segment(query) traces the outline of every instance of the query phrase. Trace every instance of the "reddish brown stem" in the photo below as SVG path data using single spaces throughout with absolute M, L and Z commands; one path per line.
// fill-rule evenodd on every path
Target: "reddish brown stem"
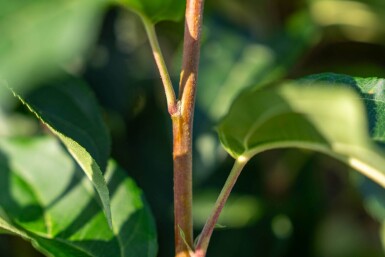
M 175 115 L 172 117 L 173 125 L 173 131 L 174 147 L 173 151 L 174 171 L 174 217 L 175 221 L 174 225 L 175 239 L 175 249 L 177 257 L 188 257 L 190 256 L 187 244 L 191 247 L 193 240 L 192 225 L 192 159 L 191 136 L 191 129 L 188 125 L 188 121 L 181 115 Z M 180 229 L 184 231 L 185 239 L 182 238 Z
M 187 0 L 186 6 L 185 21 L 184 44 L 182 70 L 179 88 L 179 97 L 181 100 L 182 115 L 185 116 L 191 124 L 194 111 L 195 95 L 198 76 L 198 71 L 200 52 L 200 44 L 203 10 L 203 0 Z
M 236 160 L 234 165 L 219 196 L 213 209 L 211 214 L 206 223 L 200 235 L 195 251 L 194 257 L 205 257 L 211 236 L 218 220 L 221 212 L 242 170 L 248 161 L 248 158 L 241 156 L 236 159 Z
M 192 126 L 193 122 L 195 98 L 196 87 L 198 75 L 198 70 L 200 50 L 200 41 L 202 22 L 203 4 L 204 0 L 187 0 L 186 7 L 183 58 L 182 70 L 179 89 L 179 93 L 178 112 L 172 115 L 173 127 L 173 150 L 174 172 L 174 217 L 175 221 L 174 225 L 175 237 L 175 257 L 190 257 L 189 247 L 193 245 L 192 202 L 192 137 L 193 131 Z M 181 236 L 180 230 L 183 230 L 185 238 Z

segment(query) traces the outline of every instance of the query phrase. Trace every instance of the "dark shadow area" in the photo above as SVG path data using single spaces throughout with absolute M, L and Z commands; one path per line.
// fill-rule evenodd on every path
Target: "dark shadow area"
M 26 241 L 19 237 L 15 236 L 8 235 L 4 235 L 0 234 L 0 256 L 9 257 L 22 257 L 26 256 L 31 257 L 44 257 L 44 255 L 39 252 L 35 249 L 33 247 L 29 241 Z
M 261 201 L 262 213 L 257 220 L 236 228 L 227 228 L 215 230 L 209 246 L 208 256 L 232 257 L 237 256 L 258 256 L 275 257 L 298 256 L 317 256 L 321 252 L 328 251 L 330 245 L 322 246 L 313 244 L 316 237 L 319 241 L 331 242 L 350 232 L 368 238 L 364 240 L 367 247 L 379 249 L 372 252 L 373 256 L 382 256 L 379 238 L 367 237 L 373 228 L 379 224 L 366 213 L 361 197 L 357 197 L 357 190 L 349 181 L 349 168 L 340 162 L 324 155 L 298 149 L 288 149 L 286 150 L 274 150 L 262 153 L 252 159 L 246 166 L 239 178 L 232 194 L 245 195 Z M 227 176 L 226 170 L 230 170 L 233 163 L 232 159 L 228 159 L 207 182 L 201 186 L 202 190 L 212 188 L 220 188 Z M 359 242 L 353 241 L 357 245 L 345 244 L 341 246 L 344 251 L 355 256 L 367 256 L 366 249 L 362 249 Z M 337 217 L 352 221 L 335 231 L 326 224 Z M 291 224 L 282 235 L 276 224 L 283 216 Z M 330 233 L 325 236 L 321 233 L 326 230 Z

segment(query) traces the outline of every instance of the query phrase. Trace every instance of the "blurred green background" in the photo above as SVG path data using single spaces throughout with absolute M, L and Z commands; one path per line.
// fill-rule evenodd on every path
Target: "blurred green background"
M 231 101 L 241 89 L 251 85 L 284 79 L 293 79 L 310 74 L 325 72 L 333 72 L 364 77 L 370 76 L 385 77 L 385 27 L 383 23 L 385 0 L 237 0 L 206 0 L 198 91 L 196 107 L 194 134 L 194 209 L 195 235 L 199 233 L 230 170 L 233 162 L 220 147 L 215 131 L 215 124 L 225 113 Z M 380 198 L 375 201 L 368 196 L 368 188 L 373 191 L 373 185 L 365 186 L 367 182 L 352 175 L 347 167 L 328 157 L 303 150 L 268 151 L 256 157 L 246 166 L 220 219 L 221 228 L 215 230 L 207 256 L 278 257 L 370 257 L 385 256 L 385 226 L 380 224 L 385 220 L 385 190 L 378 189 Z M 172 159 L 171 121 L 168 115 L 160 79 L 153 60 L 143 27 L 136 15 L 120 9 L 110 8 L 104 17 L 95 44 L 65 70 L 84 78 L 93 89 L 100 102 L 112 136 L 112 155 L 129 173 L 144 191 L 152 209 L 157 223 L 159 246 L 159 257 L 173 256 Z M 0 90 L 0 136 L 34 135 L 44 133 L 43 129 L 24 108 L 16 104 L 6 92 Z M 161 22 L 156 27 L 161 45 L 175 86 L 179 80 L 183 31 L 183 23 Z M 0 235 L 0 257 L 24 257 L 41 256 L 26 241 L 10 236 Z M 30 92 L 42 84 L 36 82 L 33 87 L 24 87 Z

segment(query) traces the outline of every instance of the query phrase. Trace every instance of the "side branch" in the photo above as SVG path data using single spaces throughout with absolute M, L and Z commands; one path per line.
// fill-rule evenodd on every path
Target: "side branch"
M 212 211 L 200 235 L 196 248 L 194 257 L 205 257 L 211 236 L 218 220 L 221 212 L 241 172 L 248 161 L 248 159 L 240 155 L 236 160 L 232 169 L 218 198 Z
M 158 68 L 162 81 L 167 101 L 168 110 L 171 116 L 175 114 L 178 110 L 176 98 L 175 94 L 169 74 L 164 59 L 163 55 L 160 48 L 155 29 L 153 24 L 144 17 L 141 17 L 151 46 L 154 58 Z

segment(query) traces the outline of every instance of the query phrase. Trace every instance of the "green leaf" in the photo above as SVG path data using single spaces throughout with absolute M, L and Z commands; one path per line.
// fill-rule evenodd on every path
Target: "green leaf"
M 167 20 L 175 21 L 179 21 L 183 17 L 185 6 L 185 1 L 177 0 L 115 0 L 120 4 L 137 13 L 141 16 L 149 20 L 154 24 L 160 21 Z
M 385 175 L 384 171 L 385 161 L 383 153 L 373 144 L 368 132 L 368 127 L 365 108 L 359 95 L 348 88 L 331 86 L 326 83 L 318 83 L 308 87 L 304 81 L 300 83 L 287 83 L 279 86 L 256 89 L 250 89 L 244 92 L 236 99 L 227 115 L 219 125 L 218 130 L 222 144 L 229 153 L 235 158 L 244 158 L 248 159 L 262 151 L 277 148 L 295 147 L 315 150 L 332 156 L 346 163 L 385 187 Z M 372 83 L 382 83 L 383 80 L 373 80 Z
M 321 82 L 325 82 L 332 86 L 345 86 L 353 89 L 359 93 L 366 107 L 371 138 L 377 142 L 381 143 L 385 143 L 385 116 L 383 115 L 385 110 L 385 80 L 377 78 L 357 78 L 342 74 L 328 73 L 323 73 L 309 76 L 302 79 L 301 82 L 310 85 L 316 84 Z
M 308 76 L 301 80 L 308 85 L 316 84 L 322 82 L 326 82 L 330 85 L 335 86 L 339 86 L 343 85 L 355 89 L 361 97 L 366 107 L 368 122 L 369 120 L 369 130 L 371 138 L 382 147 L 385 145 L 385 119 L 384 115 L 385 105 L 385 97 L 384 93 L 385 87 L 385 80 L 376 78 L 356 78 L 345 75 L 330 73 L 325 73 Z M 357 174 L 351 178 L 353 178 L 354 185 L 356 185 L 362 195 L 365 208 L 371 216 L 381 223 L 384 223 L 385 217 L 385 192 L 382 187 L 374 183 L 370 180 Z M 385 234 L 381 231 L 380 236 L 385 243 Z
M 0 29 L 1 33 L 0 48 L 0 78 L 6 80 L 8 84 L 17 89 L 30 87 L 62 71 L 63 66 L 70 68 L 80 60 L 95 38 L 107 0 L 64 0 L 52 1 L 46 0 L 18 1 L 0 1 Z M 7 94 L 0 94 L 0 103 L 6 98 Z
M 63 143 L 94 185 L 99 194 L 102 201 L 108 222 L 111 223 L 110 205 L 108 189 L 102 174 L 105 169 L 107 161 L 109 157 L 110 141 L 109 135 L 101 117 L 96 100 L 89 89 L 80 80 L 73 78 L 66 78 L 49 86 L 41 87 L 25 98 L 14 92 L 15 96 L 35 114 L 37 118 L 43 122 L 51 132 L 57 136 Z
M 0 197 L 0 228 L 31 241 L 33 245 L 48 256 L 62 257 L 107 257 L 152 257 L 156 256 L 157 246 L 154 221 L 141 191 L 129 177 L 114 162 L 110 161 L 105 175 L 111 195 L 111 208 L 113 213 L 112 228 L 111 230 L 104 216 L 102 207 L 90 181 L 85 177 L 80 168 L 53 137 L 42 137 L 38 138 L 0 139 L 0 186 L 2 190 Z
M 229 109 L 233 101 L 240 92 L 247 87 L 253 84 L 264 84 L 268 82 L 276 81 L 286 75 L 288 71 L 309 48 L 318 42 L 319 36 L 319 32 L 309 16 L 305 13 L 299 12 L 292 15 L 288 21 L 288 25 L 284 30 L 275 32 L 276 34 L 267 42 L 259 42 L 255 38 L 251 39 L 238 29 L 234 28 L 232 29 L 225 25 L 205 18 L 205 23 L 209 29 L 205 33 L 205 37 L 202 43 L 200 63 L 199 82 L 200 85 L 211 85 L 203 90 L 197 90 L 197 105 L 206 111 L 212 120 L 216 121 L 224 116 Z M 176 65 L 179 70 L 180 65 Z
M 341 74 L 327 73 L 308 76 L 301 80 L 303 82 L 308 85 L 316 84 L 322 82 L 326 82 L 332 86 L 344 86 L 355 89 L 362 99 L 366 107 L 370 135 L 373 140 L 381 146 L 385 146 L 385 119 L 384 115 L 385 105 L 385 97 L 384 93 L 385 87 L 385 80 L 376 78 L 356 78 Z M 363 201 L 365 208 L 371 216 L 381 223 L 384 223 L 385 219 L 385 190 L 380 186 L 363 176 L 357 174 L 352 177 L 354 183 L 358 188 L 363 197 Z M 379 235 L 385 243 L 385 234 L 383 232 Z

